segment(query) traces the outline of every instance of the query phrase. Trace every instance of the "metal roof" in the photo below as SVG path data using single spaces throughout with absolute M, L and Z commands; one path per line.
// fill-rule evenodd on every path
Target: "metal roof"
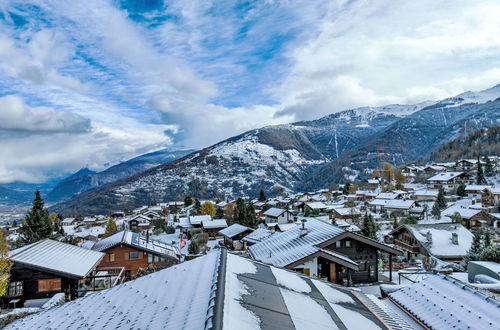
M 488 297 L 469 287 L 464 285 L 460 282 L 441 275 L 430 275 L 425 280 L 415 283 L 389 294 L 390 298 L 412 315 L 432 329 L 492 329 L 497 328 L 500 323 L 500 302 Z
M 227 253 L 222 249 L 214 249 L 206 255 L 111 288 L 15 321 L 7 325 L 6 329 L 192 329 L 206 330 L 211 329 L 337 329 L 387 329 L 386 324 L 405 323 L 402 319 L 395 319 L 386 313 L 377 313 L 365 305 L 364 293 L 305 276 L 299 273 L 266 265 L 235 255 Z
M 47 239 L 10 251 L 9 258 L 16 263 L 19 263 L 29 267 L 53 273 L 63 274 L 68 277 L 75 278 L 83 278 L 89 274 L 101 260 L 105 254 L 100 252 L 87 249 L 72 245 L 48 239 Z
M 305 227 L 308 231 L 306 235 L 301 236 L 301 227 L 294 228 L 281 233 L 276 233 L 265 240 L 249 247 L 248 250 L 252 258 L 267 263 L 282 267 L 290 264 L 319 251 L 319 248 L 315 246 L 345 232 L 343 229 L 337 227 L 316 219 L 311 218 L 305 223 Z

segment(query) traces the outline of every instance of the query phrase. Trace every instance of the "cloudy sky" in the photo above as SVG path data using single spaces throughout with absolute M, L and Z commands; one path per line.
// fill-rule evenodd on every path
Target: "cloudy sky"
M 262 0 L 258 1 L 192 0 L 66 1 L 0 1 L 0 183 L 14 181 L 41 182 L 50 177 L 72 172 L 84 166 L 98 169 L 143 153 L 163 148 L 201 148 L 247 130 L 261 126 L 314 118 L 350 107 L 396 103 L 413 103 L 452 96 L 464 91 L 485 89 L 500 82 L 500 3 L 496 1 L 437 1 L 433 0 L 405 1 Z

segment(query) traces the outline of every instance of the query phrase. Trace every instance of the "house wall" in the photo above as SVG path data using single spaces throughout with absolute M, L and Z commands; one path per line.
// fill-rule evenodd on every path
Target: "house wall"
M 37 299 L 50 298 L 56 294 L 56 293 L 65 292 L 68 299 L 76 299 L 76 292 L 78 284 L 78 280 L 62 277 L 59 275 L 27 268 L 23 265 L 14 263 L 10 275 L 10 282 L 23 281 L 23 291 L 21 296 L 13 297 L 2 297 L 1 300 L 4 307 L 11 299 L 21 299 L 20 303 L 16 304 L 16 307 L 20 307 L 25 300 L 32 299 Z M 47 279 L 57 279 L 61 279 L 61 290 L 46 292 L 38 292 L 38 280 Z
M 318 275 L 318 265 L 317 258 L 313 258 L 315 259 L 306 262 L 306 263 L 299 265 L 294 268 L 295 270 L 308 269 L 309 269 L 309 275 L 312 276 L 317 277 Z
M 136 275 L 139 268 L 146 268 L 149 264 L 153 264 L 160 269 L 165 268 L 178 263 L 177 259 L 170 257 L 166 257 L 165 261 L 161 262 L 151 263 L 148 262 L 148 253 L 131 247 L 122 245 L 108 250 L 104 251 L 107 255 L 103 259 L 97 267 L 97 268 L 118 267 L 124 267 L 126 272 L 126 280 L 132 279 Z M 126 256 L 130 252 L 138 252 L 139 255 L 139 259 L 133 260 L 127 260 Z M 115 260 L 112 262 L 108 262 L 108 255 L 114 253 Z M 163 255 L 157 254 L 156 255 L 164 257 Z

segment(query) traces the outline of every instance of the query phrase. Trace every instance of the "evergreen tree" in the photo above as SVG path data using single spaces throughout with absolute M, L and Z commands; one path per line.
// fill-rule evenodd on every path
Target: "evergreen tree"
M 445 192 L 443 187 L 442 185 L 439 189 L 438 195 L 436 201 L 436 203 L 441 210 L 446 208 L 447 207 L 447 203 L 445 199 Z
M 255 209 L 253 204 L 252 203 L 248 203 L 246 207 L 245 224 L 243 225 L 247 225 L 245 226 L 255 229 L 258 227 L 259 221 L 255 213 Z
M 259 200 L 260 202 L 264 202 L 268 199 L 266 197 L 263 189 L 260 190 L 258 201 Z
M 8 257 L 8 251 L 9 253 L 8 245 L 7 241 L 6 241 L 2 232 L 0 232 L 0 296 L 4 296 L 7 292 L 12 264 L 12 263 Z
M 190 196 L 186 196 L 184 199 L 184 205 L 185 207 L 189 206 L 193 204 L 193 198 Z
M 244 200 L 242 198 L 238 198 L 236 202 L 236 205 L 234 209 L 234 214 L 233 219 L 234 223 L 238 223 L 244 225 L 245 225 L 246 209 Z
M 176 230 L 175 229 L 173 226 L 167 226 L 165 230 L 165 233 L 168 234 L 174 234 Z
M 104 237 L 108 237 L 118 232 L 116 223 L 113 217 L 110 217 L 108 221 L 106 226 L 105 231 Z
M 432 211 L 431 209 L 431 214 L 437 219 L 439 219 L 441 216 L 441 210 L 437 201 L 436 201 L 433 206 Z
M 22 225 L 22 238 L 24 243 L 27 244 L 33 243 L 53 236 L 53 224 L 50 219 L 48 210 L 44 208 L 44 202 L 42 198 L 39 190 L 36 190 L 32 208 L 28 212 L 26 216 Z
M 192 239 L 190 244 L 189 245 L 188 250 L 189 254 L 194 255 L 196 255 L 200 253 L 199 248 L 197 243 L 195 239 Z
M 485 178 L 481 162 L 479 156 L 477 159 L 477 169 L 476 184 L 481 185 L 485 184 L 487 183 Z
M 224 212 L 222 208 L 221 207 L 217 207 L 216 210 L 215 218 L 218 219 L 224 219 Z
M 197 199 L 195 199 L 193 210 L 196 215 L 199 215 L 201 212 L 201 202 Z
M 492 163 L 489 157 L 485 157 L 485 176 L 487 177 L 491 177 L 495 175 L 494 168 Z
M 456 192 L 458 196 L 462 197 L 466 197 L 467 195 L 465 188 L 466 188 L 465 184 L 463 183 L 461 183 L 458 187 Z
M 485 234 L 484 235 L 484 248 L 486 248 L 490 246 L 491 244 L 491 235 L 489 230 L 486 230 Z
M 350 184 L 349 182 L 345 184 L 344 185 L 342 190 L 342 194 L 344 195 L 348 195 L 349 193 L 350 188 Z
M 367 237 L 372 239 L 377 240 L 377 226 L 371 214 L 366 214 L 363 220 L 362 229 L 362 234 Z
M 497 262 L 497 264 L 500 260 L 500 246 L 498 245 L 491 245 L 489 246 L 484 248 L 481 252 L 478 257 L 478 260 L 483 261 L 490 261 Z
M 466 256 L 463 258 L 462 263 L 462 267 L 463 265 L 466 270 L 467 268 L 469 260 L 470 261 L 474 261 L 478 260 L 480 254 L 483 247 L 482 240 L 482 236 L 480 232 L 476 232 L 473 237 L 473 241 L 472 242 L 471 247 L 468 251 Z

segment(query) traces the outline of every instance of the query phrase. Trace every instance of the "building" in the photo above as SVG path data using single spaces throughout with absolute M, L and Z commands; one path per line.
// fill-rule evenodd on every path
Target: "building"
M 7 325 L 5 330 L 90 328 L 95 329 L 201 329 L 207 330 L 260 329 L 405 329 L 412 329 L 402 316 L 387 311 L 381 303 L 359 291 L 339 286 L 283 269 L 267 265 L 228 253 L 223 249 L 214 249 L 204 256 L 120 285 L 105 291 L 90 295 L 64 305 L 22 318 Z
M 388 305 L 392 303 L 395 310 L 399 309 L 416 321 L 415 326 L 427 329 L 497 329 L 500 322 L 500 303 L 475 289 L 449 277 L 437 274 L 429 276 L 424 280 L 407 286 L 389 294 L 389 298 L 385 300 Z
M 467 173 L 463 172 L 441 172 L 427 179 L 428 186 L 432 189 L 438 189 L 442 187 L 447 191 L 451 191 L 457 189 L 460 184 L 467 184 L 471 183 L 470 177 Z
M 227 227 L 227 223 L 225 219 L 213 219 L 209 218 L 207 219 L 203 219 L 202 222 L 203 231 L 207 233 L 210 237 L 214 237 L 217 236 L 218 232 L 223 229 Z
M 165 268 L 178 263 L 180 258 L 180 252 L 177 247 L 152 239 L 130 231 L 121 231 L 97 242 L 92 246 L 92 250 L 103 252 L 106 254 L 104 258 L 100 263 L 97 268 L 124 267 L 125 271 L 125 279 L 129 280 L 135 277 L 139 269 L 153 264 L 158 268 Z
M 33 243 L 11 251 L 9 257 L 13 264 L 10 274 L 10 280 L 7 295 L 2 298 L 2 306 L 11 303 L 15 303 L 16 307 L 21 307 L 28 300 L 38 299 L 47 300 L 56 294 L 63 292 L 69 300 L 77 298 L 79 281 L 90 276 L 105 255 L 103 253 L 52 240 L 48 239 Z
M 259 228 L 254 230 L 254 231 L 242 238 L 242 241 L 246 243 L 248 247 L 249 246 L 258 243 L 266 239 L 275 233 L 275 231 L 273 231 L 263 228 Z
M 224 243 L 229 249 L 234 250 L 242 250 L 246 249 L 246 244 L 242 239 L 254 231 L 253 229 L 239 224 L 234 224 L 218 232 L 224 237 Z
M 389 217 L 392 215 L 399 216 L 406 216 L 410 215 L 411 210 L 417 205 L 415 200 L 391 199 L 378 199 L 378 198 L 368 203 L 370 208 L 379 213 L 382 212 L 386 212 Z
M 453 262 L 459 262 L 464 258 L 471 246 L 473 238 L 473 234 L 463 226 L 459 224 L 445 223 L 436 223 L 432 224 L 405 224 L 391 231 L 388 235 L 395 245 L 403 249 L 406 253 L 408 259 L 425 256 L 432 256 L 444 261 Z
M 248 247 L 249 254 L 253 259 L 279 267 L 296 270 L 312 276 L 324 279 L 335 283 L 344 284 L 374 282 L 378 281 L 378 253 L 383 252 L 393 255 L 401 255 L 402 252 L 386 245 L 313 218 L 311 218 L 302 226 L 280 233 L 276 233 L 259 243 Z
M 291 221 L 293 219 L 293 215 L 287 210 L 279 208 L 271 208 L 269 209 L 263 213 L 265 218 L 265 223 L 269 225 L 272 224 L 276 225 L 277 224 L 287 223 Z

